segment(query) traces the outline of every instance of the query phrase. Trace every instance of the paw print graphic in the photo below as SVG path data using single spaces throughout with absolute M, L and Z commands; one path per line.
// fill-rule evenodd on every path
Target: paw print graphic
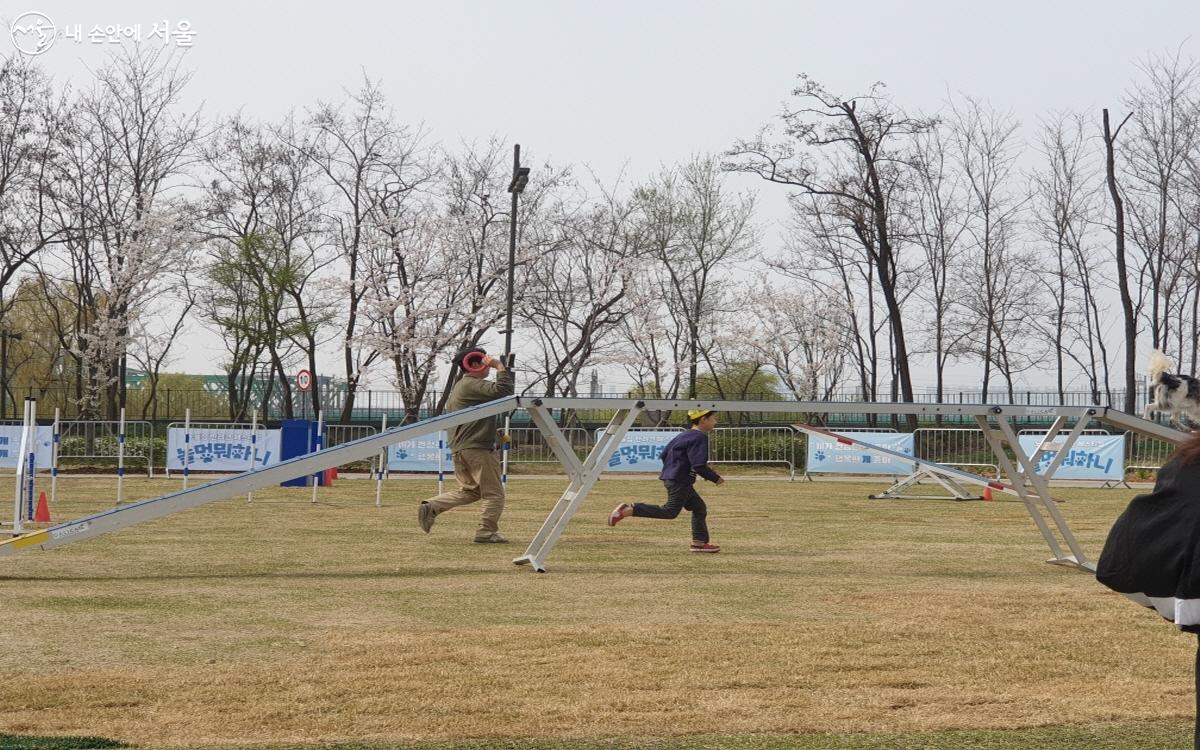
M 406 450 L 402 449 L 398 449 L 396 452 L 396 458 L 399 460 L 403 460 L 407 458 L 409 454 Z
M 824 461 L 827 457 L 824 451 L 819 450 L 814 454 L 814 458 L 818 461 Z

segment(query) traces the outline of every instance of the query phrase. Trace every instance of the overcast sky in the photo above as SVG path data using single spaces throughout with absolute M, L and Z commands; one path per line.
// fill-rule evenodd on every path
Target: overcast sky
M 37 10 L 61 28 L 81 25 L 83 42 L 60 38 L 39 60 L 54 76 L 83 82 L 114 45 L 93 43 L 86 34 L 95 26 L 140 24 L 143 38 L 155 23 L 189 23 L 195 35 L 185 63 L 195 71 L 188 97 L 211 117 L 240 111 L 266 120 L 356 87 L 365 73 L 380 81 L 401 119 L 425 125 L 432 141 L 449 144 L 496 135 L 520 142 L 527 157 L 589 166 L 607 180 L 624 168 L 635 179 L 696 153 L 720 151 L 774 117 L 802 71 L 838 92 L 853 95 L 880 79 L 906 109 L 939 109 L 948 91 L 965 92 L 1011 111 L 1029 127 L 1047 110 L 1116 108 L 1146 54 L 1182 50 L 1192 57 L 1200 53 L 1192 34 L 1200 27 L 1200 2 L 970 2 L 646 2 L 303 2 L 65 2 L 5 0 L 0 11 L 5 29 L 23 13 Z M 737 177 L 738 183 L 759 192 L 761 221 L 768 230 L 785 219 L 781 189 Z M 174 369 L 211 372 L 218 355 L 195 346 Z M 0 48 L 11 53 L 13 41 L 4 33 Z

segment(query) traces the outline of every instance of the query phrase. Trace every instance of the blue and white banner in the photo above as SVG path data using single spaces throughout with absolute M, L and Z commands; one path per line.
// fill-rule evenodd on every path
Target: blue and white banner
M 18 456 L 21 449 L 21 434 L 23 429 L 22 425 L 0 425 L 0 468 L 13 469 L 17 467 Z M 35 460 L 37 468 L 49 468 L 53 459 L 52 449 L 53 439 L 53 428 L 48 426 L 39 426 L 36 430 Z
M 238 428 L 206 428 L 190 430 L 188 468 L 194 470 L 240 472 L 273 465 L 279 462 L 280 448 L 280 429 L 258 429 L 255 434 L 256 439 L 252 445 L 250 429 Z M 184 468 L 185 428 L 169 428 L 168 433 L 167 470 L 180 470 Z
M 806 473 L 834 473 L 899 475 L 912 473 L 913 464 L 897 458 L 867 451 L 858 446 L 840 443 L 832 438 L 809 434 L 807 442 Z M 912 433 L 862 432 L 838 433 L 855 440 L 911 456 L 914 451 L 914 439 Z
M 627 432 L 616 450 L 611 454 L 607 463 L 606 470 L 616 472 L 662 472 L 662 456 L 668 443 L 683 431 L 679 429 L 665 429 L 663 430 L 631 430 Z M 596 439 L 600 440 L 604 433 L 602 428 L 596 431 Z
M 438 461 L 439 439 L 443 447 L 443 469 L 448 473 L 453 473 L 452 454 L 449 448 L 447 431 L 443 430 L 436 434 L 431 433 L 397 443 L 388 447 L 388 470 L 403 472 L 438 472 Z
M 1119 480 L 1124 480 L 1125 439 L 1123 435 L 1081 435 L 1053 475 L 1054 479 Z M 1026 456 L 1032 457 L 1044 438 L 1040 435 L 1019 435 L 1020 446 Z M 1038 455 L 1035 468 L 1038 474 L 1043 474 L 1056 455 L 1056 451 L 1047 450 Z M 1059 436 L 1055 441 L 1061 443 L 1066 436 Z

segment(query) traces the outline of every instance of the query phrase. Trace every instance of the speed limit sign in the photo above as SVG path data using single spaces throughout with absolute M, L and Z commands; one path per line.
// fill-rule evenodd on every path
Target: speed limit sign
M 306 369 L 302 369 L 296 374 L 295 381 L 297 389 L 302 392 L 306 392 L 310 390 L 312 385 L 312 373 Z

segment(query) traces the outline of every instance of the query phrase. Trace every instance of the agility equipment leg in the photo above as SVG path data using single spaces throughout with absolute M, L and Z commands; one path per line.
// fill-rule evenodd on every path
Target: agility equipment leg
M 540 400 L 535 400 L 528 409 L 532 419 L 539 428 L 555 455 L 562 461 L 570 479 L 569 484 L 523 555 L 513 560 L 516 565 L 530 564 L 536 572 L 545 572 L 544 563 L 573 516 L 585 499 L 607 464 L 608 460 L 640 413 L 643 405 L 640 401 L 633 408 L 618 410 L 584 462 L 580 462 L 561 430 L 553 421 Z

